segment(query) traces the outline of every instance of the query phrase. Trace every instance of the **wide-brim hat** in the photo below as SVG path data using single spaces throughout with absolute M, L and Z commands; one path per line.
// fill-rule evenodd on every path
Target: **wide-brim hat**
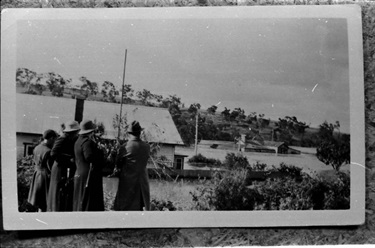
M 133 121 L 128 127 L 128 128 L 127 132 L 130 133 L 139 133 L 143 130 L 144 130 L 140 125 L 138 121 Z
M 65 130 L 64 128 L 63 132 L 71 132 L 80 130 L 80 127 L 78 122 L 76 121 L 72 121 L 65 123 Z
M 95 131 L 96 127 L 96 125 L 90 120 L 83 120 L 80 125 L 80 129 L 81 129 L 79 133 L 80 134 L 87 134 L 91 132 Z

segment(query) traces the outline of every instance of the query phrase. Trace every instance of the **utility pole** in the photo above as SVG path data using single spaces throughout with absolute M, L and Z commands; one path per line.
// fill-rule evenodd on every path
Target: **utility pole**
M 127 49 L 125 49 L 125 57 L 124 62 L 123 79 L 121 93 L 121 98 L 120 111 L 118 127 L 118 135 L 117 139 L 119 142 L 120 138 L 120 135 L 122 116 L 123 97 L 124 90 L 125 76 L 126 65 L 127 53 Z
M 196 126 L 195 141 L 195 154 L 197 157 L 197 152 L 198 148 L 197 150 L 198 138 L 198 119 L 199 111 L 197 108 L 196 119 Z

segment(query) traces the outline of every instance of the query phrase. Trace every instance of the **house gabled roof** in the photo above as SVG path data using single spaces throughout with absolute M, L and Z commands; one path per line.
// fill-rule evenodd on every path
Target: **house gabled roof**
M 76 99 L 53 97 L 24 94 L 16 94 L 16 132 L 22 133 L 41 134 L 48 129 L 60 130 L 61 124 L 73 120 L 75 116 Z M 168 110 L 164 108 L 151 107 L 123 104 L 122 115 L 127 117 L 127 124 L 135 120 L 139 121 L 144 130 L 146 137 L 149 142 L 157 142 L 167 144 L 183 145 L 183 142 Z M 117 137 L 117 131 L 113 127 L 113 119 L 115 115 L 120 113 L 120 104 L 95 101 L 84 101 L 83 119 L 89 119 L 104 123 L 106 133 L 105 137 L 113 139 Z

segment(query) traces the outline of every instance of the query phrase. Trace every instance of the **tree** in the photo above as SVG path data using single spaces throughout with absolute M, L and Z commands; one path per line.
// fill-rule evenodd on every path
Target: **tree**
M 188 112 L 194 115 L 196 115 L 198 111 L 201 107 L 202 106 L 198 103 L 193 103 L 193 105 L 192 103 L 188 109 Z
M 195 124 L 194 124 L 191 122 L 181 121 L 180 125 L 177 127 L 183 141 L 185 145 L 190 145 L 194 143 L 195 139 Z
M 116 95 L 119 95 L 119 93 L 115 86 L 112 82 L 106 81 L 102 84 L 102 88 L 101 93 L 103 96 L 103 101 L 114 102 L 116 102 Z
M 25 93 L 30 94 L 36 94 L 40 95 L 47 89 L 48 85 L 45 80 L 43 81 L 41 80 L 45 77 L 44 76 L 43 74 L 39 74 L 33 71 L 26 68 L 18 68 L 16 72 L 16 84 L 22 87 L 27 87 L 27 89 Z
M 244 120 L 246 118 L 245 113 L 246 112 L 242 109 L 240 108 L 236 108 L 230 113 L 230 117 L 229 117 L 231 121 L 237 120 L 236 121 L 238 122 Z
M 350 162 L 350 135 L 339 135 L 338 137 L 334 137 L 333 133 L 335 128 L 339 128 L 339 123 L 340 122 L 336 121 L 335 125 L 326 121 L 319 126 L 319 131 L 318 135 L 320 139 L 319 143 L 317 147 L 317 158 L 321 161 L 327 165 L 331 165 L 337 172 L 343 164 Z
M 123 103 L 130 103 L 134 100 L 132 98 L 134 95 L 134 90 L 133 90 L 131 85 L 129 84 L 125 84 L 122 90 L 122 93 Z
M 342 165 L 350 162 L 350 140 L 349 142 L 345 141 L 340 141 L 333 138 L 332 139 L 328 139 L 324 140 L 318 145 L 317 150 L 317 158 L 321 161 L 327 165 L 331 165 L 336 171 L 340 171 L 339 170 Z
M 176 125 L 177 125 L 178 119 L 180 118 L 181 114 L 180 105 L 181 107 L 181 99 L 175 95 L 169 95 L 169 97 L 162 100 L 161 104 L 159 105 L 162 107 L 168 108 L 168 110 L 170 113 Z
M 153 104 L 149 101 L 152 99 L 153 99 L 153 95 L 149 90 L 143 89 L 143 91 L 138 91 L 136 94 L 137 98 L 139 98 L 143 105 L 148 106 L 152 105 Z
M 48 79 L 47 80 L 48 87 L 50 91 L 53 96 L 62 97 L 63 95 L 65 86 L 68 84 L 68 80 L 65 80 L 61 75 L 51 72 L 47 74 Z
M 213 105 L 207 109 L 208 113 L 214 115 L 215 114 L 218 107 L 215 105 Z
M 37 73 L 33 71 L 26 68 L 17 68 L 16 75 L 16 84 L 17 84 L 22 87 L 28 87 L 30 83 L 30 81 L 36 77 L 38 77 Z
M 78 79 L 84 84 L 81 86 L 81 90 L 85 93 L 84 94 L 87 99 L 90 95 L 95 95 L 97 94 L 99 90 L 98 91 L 98 86 L 96 82 L 93 82 L 86 78 L 86 77 L 83 76 Z
M 230 114 L 231 116 L 230 111 L 230 109 L 228 109 L 225 107 L 224 111 L 221 112 L 221 114 L 224 118 L 225 120 L 229 121 L 230 119 Z

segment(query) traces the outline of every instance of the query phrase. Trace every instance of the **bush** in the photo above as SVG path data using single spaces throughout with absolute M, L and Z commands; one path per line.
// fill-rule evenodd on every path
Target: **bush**
M 299 180 L 302 179 L 302 174 L 303 176 L 302 169 L 293 165 L 288 165 L 283 162 L 281 162 L 278 168 L 272 167 L 274 168 L 269 171 L 276 171 L 282 173 L 284 176 L 289 177 L 293 179 Z
M 151 211 L 176 211 L 176 207 L 174 205 L 171 201 L 167 201 L 161 200 L 152 199 L 151 202 L 151 207 L 150 205 Z
M 215 172 L 214 176 L 212 180 L 212 185 L 204 187 L 198 188 L 197 193 L 191 193 L 195 205 L 198 210 L 253 210 L 255 203 L 258 200 L 259 196 L 257 192 L 247 187 L 246 181 L 248 170 L 243 168 L 224 172 Z
M 37 210 L 37 209 L 29 204 L 28 204 L 27 200 L 30 187 L 31 181 L 34 171 L 33 156 L 31 155 L 32 156 L 27 156 L 17 160 L 17 183 L 18 201 L 19 211 L 22 212 L 32 212 Z
M 350 208 L 350 176 L 344 173 L 338 173 L 337 179 L 331 181 L 326 181 L 319 177 L 312 177 L 305 173 L 301 172 L 300 168 L 290 165 L 281 164 L 280 168 L 276 169 L 272 169 L 266 172 L 278 171 L 284 173 L 281 177 L 273 178 L 269 178 L 264 181 L 256 182 L 249 182 L 248 177 L 250 170 L 249 168 L 239 168 L 224 172 L 216 172 L 209 186 L 198 188 L 197 192 L 191 193 L 195 207 L 199 210 L 291 210 L 346 209 Z
M 199 164 L 204 164 L 208 166 L 220 166 L 222 164 L 220 160 L 211 158 L 207 158 L 201 154 L 196 154 L 198 155 L 195 155 L 188 160 L 189 163 L 194 164 L 194 163 Z
M 244 156 L 240 153 L 237 154 L 233 153 L 228 153 L 225 158 L 223 165 L 229 169 L 236 169 L 243 168 L 241 169 L 249 168 L 250 165 L 246 156 Z

